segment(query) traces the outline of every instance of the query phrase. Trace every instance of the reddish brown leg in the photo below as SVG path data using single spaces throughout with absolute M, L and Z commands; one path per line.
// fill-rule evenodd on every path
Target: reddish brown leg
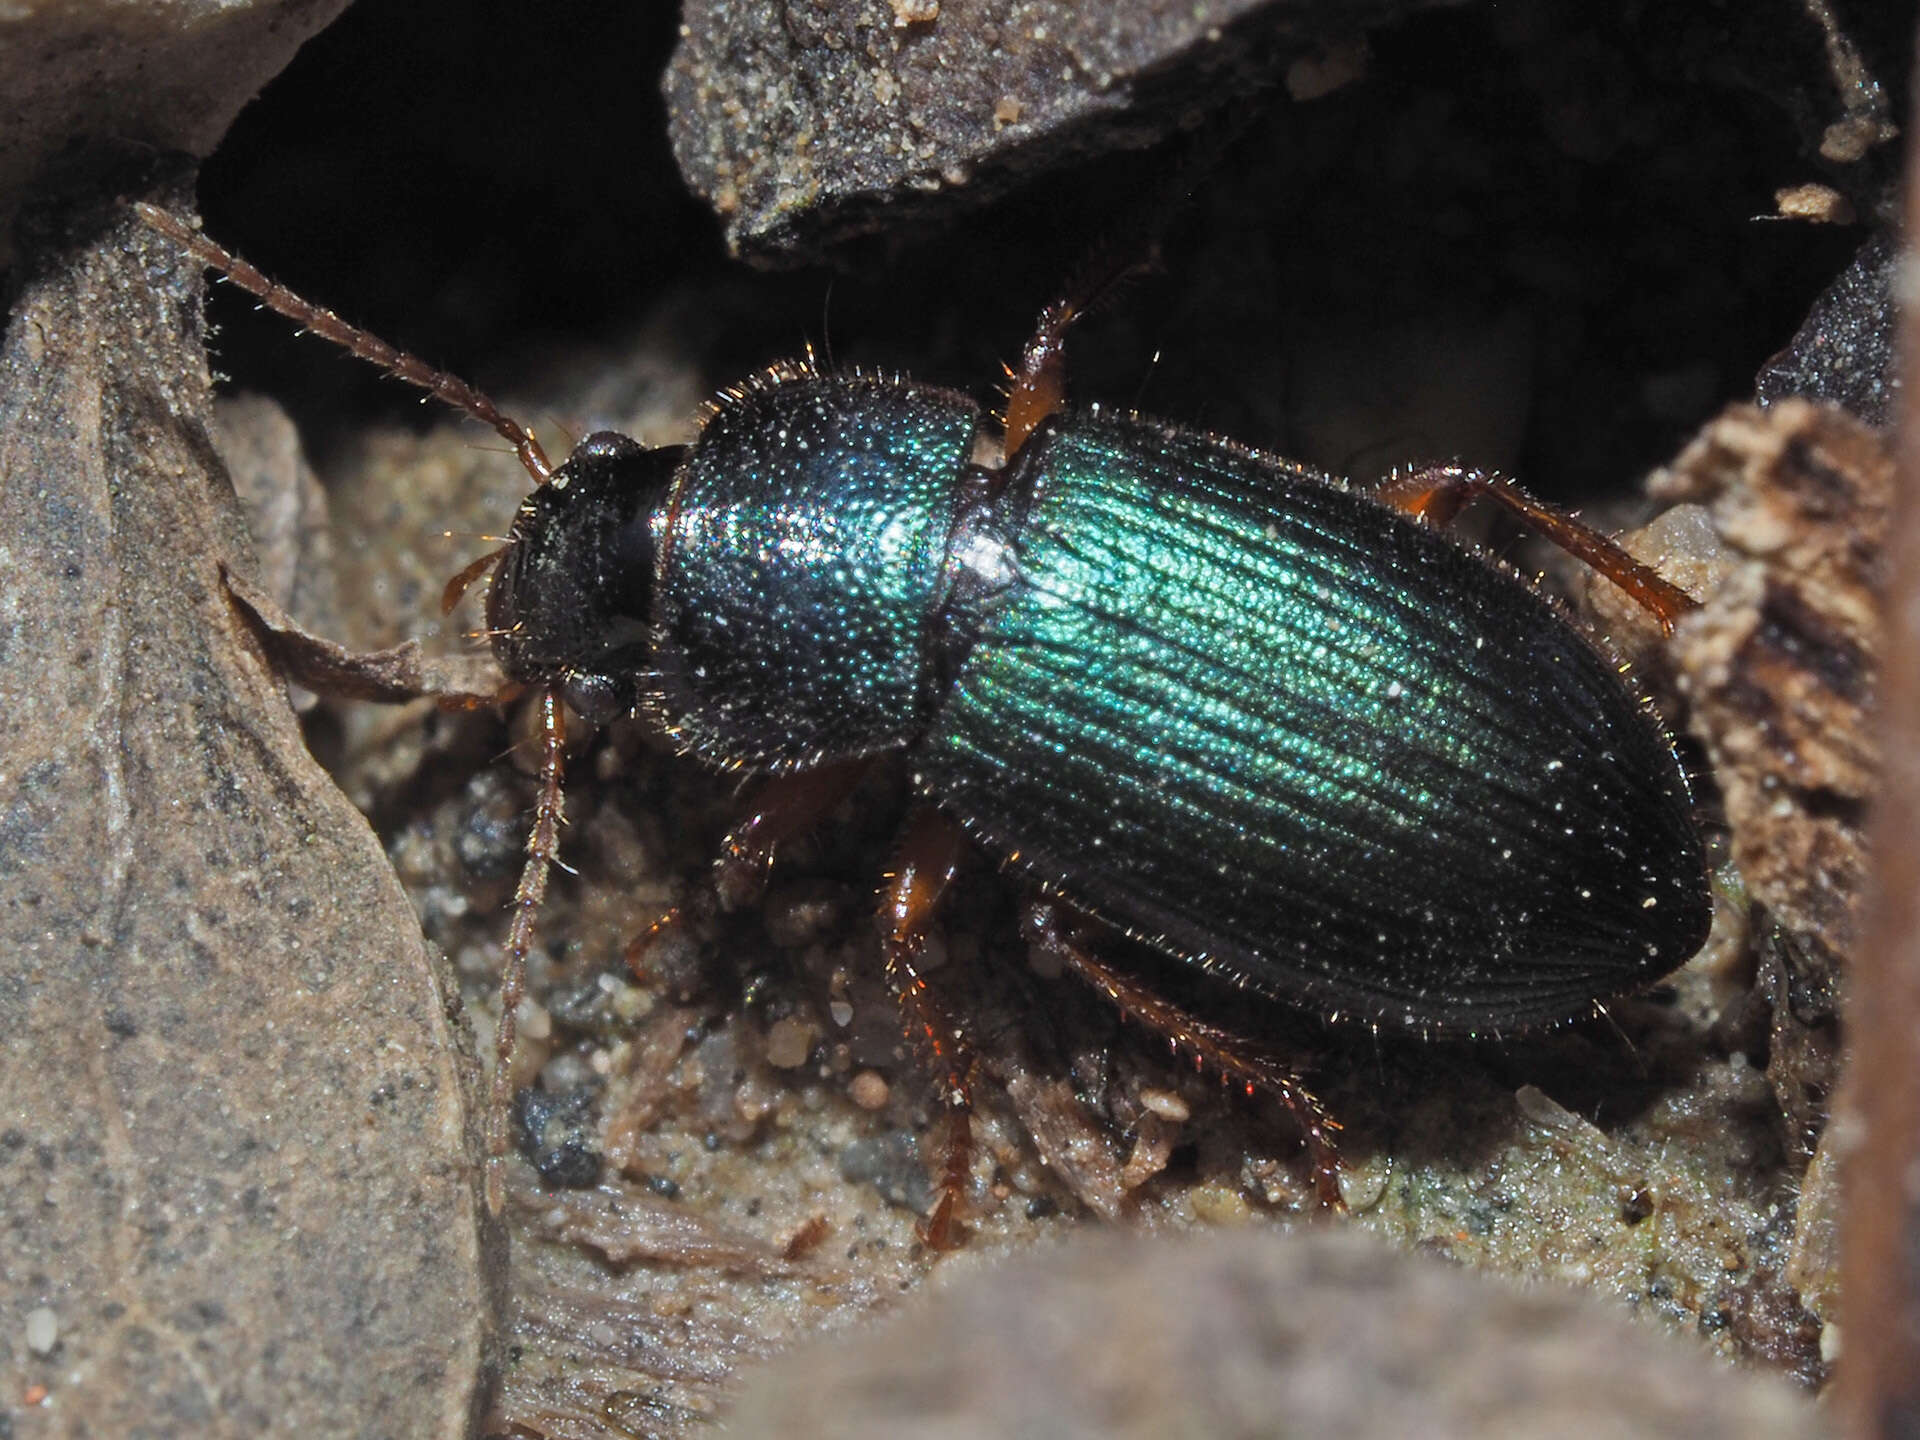
M 858 785 L 867 768 L 867 761 L 848 761 L 772 777 L 757 790 L 748 816 L 730 832 L 715 863 L 714 884 L 724 909 L 737 909 L 762 895 L 777 848 L 821 825 Z
M 649 979 L 649 955 L 675 931 L 684 928 L 690 919 L 705 915 L 708 904 L 721 911 L 739 910 L 762 895 L 777 848 L 821 824 L 857 785 L 866 768 L 866 761 L 853 761 L 770 778 L 759 788 L 747 817 L 730 832 L 714 864 L 711 890 L 694 907 L 698 916 L 689 916 L 685 907 L 675 905 L 628 945 L 625 957 L 630 970 L 643 981 Z
M 507 550 L 503 547 L 487 553 L 471 562 L 449 580 L 443 588 L 441 600 L 442 615 L 450 615 L 469 589 L 494 567 Z
M 1103 993 L 1127 1016 L 1160 1035 L 1204 1065 L 1248 1089 L 1273 1095 L 1285 1106 L 1304 1136 L 1316 1197 L 1324 1210 L 1343 1209 L 1338 1183 L 1340 1163 L 1334 1134 L 1340 1127 L 1293 1069 L 1236 1035 L 1173 1004 L 1141 982 L 1101 960 L 1074 935 L 1061 905 L 1037 900 L 1026 907 L 1022 928 L 1027 938 Z
M 922 1238 L 931 1249 L 942 1250 L 958 1245 L 961 1233 L 955 1212 L 971 1176 L 972 1147 L 971 1124 L 973 1055 L 947 1007 L 929 987 L 919 965 L 929 928 L 968 845 L 963 831 L 930 808 L 922 808 L 910 818 L 887 883 L 882 919 L 887 979 L 901 1006 L 907 1035 L 927 1058 L 947 1114 L 948 1129 L 935 1207 L 922 1226 Z
M 485 1189 L 488 1210 L 497 1216 L 503 1204 L 504 1160 L 508 1147 L 508 1119 L 513 1093 L 512 1064 L 516 1040 L 516 1010 L 524 994 L 527 957 L 532 947 L 537 914 L 546 892 L 550 868 L 557 860 L 559 836 L 564 822 L 562 781 L 564 769 L 565 711 L 554 689 L 545 688 L 536 693 L 541 732 L 541 788 L 526 849 L 526 860 L 516 892 L 500 990 L 501 1011 L 496 1040 L 496 1057 L 486 1124 L 487 1158 Z
M 1064 334 L 1083 311 L 1071 299 L 1054 300 L 1041 313 L 1034 335 L 1027 343 L 1018 366 L 1008 372 L 1012 383 L 1005 414 L 1004 442 L 1007 459 L 1015 455 L 1041 421 L 1064 408 L 1066 389 Z
M 1041 421 L 1064 408 L 1066 393 L 1065 334 L 1083 316 L 1111 301 L 1128 283 L 1151 267 L 1151 243 L 1143 241 L 1139 246 L 1093 256 L 1068 294 L 1044 307 L 1018 366 L 1008 371 L 1012 383 L 1005 415 L 1004 446 L 1007 459 L 1015 455 Z
M 1005 454 L 1011 459 L 1042 420 L 1064 408 L 1066 389 L 1064 345 L 1066 331 L 1082 317 L 1113 302 L 1128 284 L 1157 265 L 1159 241 L 1173 215 L 1184 207 L 1197 178 L 1207 173 L 1242 131 L 1252 114 L 1251 109 L 1227 123 L 1210 125 L 1210 134 L 1197 136 L 1185 159 L 1116 214 L 1104 241 L 1085 255 L 1061 297 L 1045 307 L 1018 366 L 1008 371 L 1012 384 L 1005 416 Z
M 1391 476 L 1375 494 L 1383 503 L 1442 527 L 1450 523 L 1466 504 L 1482 496 L 1497 501 L 1533 529 L 1610 580 L 1655 617 L 1665 634 L 1671 634 L 1676 620 L 1698 607 L 1691 597 L 1621 549 L 1614 541 L 1568 514 L 1534 498 L 1502 474 L 1449 464 L 1420 467 Z

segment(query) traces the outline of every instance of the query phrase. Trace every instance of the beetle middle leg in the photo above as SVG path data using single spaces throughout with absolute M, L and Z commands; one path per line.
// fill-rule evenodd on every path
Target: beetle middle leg
M 1108 997 L 1118 1009 L 1229 1080 L 1275 1097 L 1284 1105 L 1303 1134 L 1317 1200 L 1324 1210 L 1343 1209 L 1338 1182 L 1340 1164 L 1334 1133 L 1341 1127 L 1291 1067 L 1229 1030 L 1193 1014 L 1121 968 L 1106 963 L 1074 933 L 1070 912 L 1055 901 L 1030 901 L 1023 914 L 1022 930 L 1029 940 Z
M 1614 583 L 1656 618 L 1664 634 L 1671 634 L 1678 619 L 1698 607 L 1694 599 L 1623 550 L 1615 541 L 1570 515 L 1537 499 L 1505 476 L 1496 472 L 1453 464 L 1422 466 L 1394 474 L 1374 494 L 1384 504 L 1442 527 L 1448 525 L 1468 503 L 1483 496 L 1499 503 L 1528 526 Z
M 959 868 L 968 844 L 963 830 L 931 808 L 920 808 L 910 817 L 887 882 L 881 916 L 887 980 L 900 1005 L 907 1033 L 928 1060 L 946 1112 L 947 1131 L 935 1205 L 922 1227 L 922 1237 L 931 1249 L 948 1249 L 960 1243 L 956 1210 L 970 1178 L 973 1152 L 971 1131 L 973 1052 L 946 1004 L 928 985 L 920 964 L 928 929 Z
M 881 913 L 886 979 L 901 1007 L 906 1033 L 930 1062 L 948 1122 L 945 1146 L 939 1169 L 938 1200 L 920 1230 L 930 1249 L 953 1249 L 961 1239 L 956 1209 L 970 1179 L 973 1151 L 971 1133 L 973 1054 L 949 1008 L 928 985 L 920 963 L 930 925 L 960 866 L 968 844 L 963 830 L 925 807 L 910 817 L 887 880 Z M 713 867 L 709 904 L 728 911 L 748 904 L 762 892 L 776 848 L 822 822 L 857 785 L 868 769 L 864 761 L 853 761 L 775 777 L 761 787 L 746 818 L 730 832 Z M 629 967 L 644 976 L 652 947 L 691 918 L 677 905 L 627 948 Z
M 1043 308 L 1017 366 L 1007 370 L 1011 385 L 1004 417 L 1004 449 L 1010 459 L 1043 420 L 1066 407 L 1065 339 L 1068 330 L 1085 315 L 1101 308 L 1154 265 L 1151 238 L 1159 233 L 1155 224 L 1133 243 L 1104 248 L 1091 255 L 1066 293 Z
M 1042 420 L 1064 409 L 1066 401 L 1065 336 L 1079 319 L 1112 303 L 1131 283 L 1159 266 L 1159 241 L 1174 215 L 1186 206 L 1197 178 L 1211 170 L 1229 145 L 1243 133 L 1254 112 L 1246 110 L 1212 126 L 1175 168 L 1128 206 L 1106 238 L 1085 253 L 1061 296 L 1043 309 L 1018 365 L 1007 370 L 1011 385 L 1004 417 L 1004 449 L 1010 459 Z

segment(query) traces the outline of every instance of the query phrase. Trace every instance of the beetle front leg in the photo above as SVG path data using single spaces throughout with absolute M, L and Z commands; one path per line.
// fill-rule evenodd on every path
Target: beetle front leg
M 1655 617 L 1664 634 L 1671 634 L 1677 620 L 1697 607 L 1698 602 L 1626 552 L 1615 541 L 1572 516 L 1533 497 L 1507 477 L 1496 472 L 1449 464 L 1422 466 L 1392 475 L 1374 494 L 1386 505 L 1444 528 L 1466 504 L 1482 496 L 1498 502 L 1530 528 L 1609 579 Z
M 888 878 L 881 915 L 887 980 L 901 1007 L 907 1035 L 929 1060 L 948 1123 L 945 1151 L 940 1168 L 937 1201 L 921 1229 L 923 1241 L 934 1250 L 952 1249 L 960 1240 L 956 1210 L 970 1180 L 972 1161 L 971 1129 L 973 1053 L 945 1003 L 930 988 L 919 964 L 928 931 L 968 845 L 963 830 L 931 808 L 922 808 L 910 818 Z
M 1026 939 L 1106 995 L 1123 1013 L 1230 1080 L 1279 1099 L 1302 1131 L 1317 1199 L 1323 1210 L 1344 1209 L 1339 1188 L 1340 1161 L 1334 1136 L 1340 1127 L 1296 1071 L 1239 1036 L 1174 1004 L 1142 982 L 1100 959 L 1070 931 L 1070 912 L 1056 902 L 1035 899 L 1026 905 L 1021 926 Z
M 818 827 L 855 790 L 867 768 L 865 761 L 847 761 L 769 778 L 756 794 L 748 816 L 729 833 L 714 864 L 713 885 L 723 910 L 739 909 L 757 899 L 765 890 L 767 877 L 778 847 Z
M 1133 243 L 1104 246 L 1089 256 L 1066 294 L 1048 304 L 1040 314 L 1034 332 L 1024 348 L 1019 365 L 1008 369 L 1011 384 L 1004 419 L 1004 446 L 1010 460 L 1042 421 L 1063 409 L 1066 402 L 1066 333 L 1079 319 L 1105 305 L 1137 277 L 1153 268 L 1153 241 L 1159 233 L 1164 203 Z

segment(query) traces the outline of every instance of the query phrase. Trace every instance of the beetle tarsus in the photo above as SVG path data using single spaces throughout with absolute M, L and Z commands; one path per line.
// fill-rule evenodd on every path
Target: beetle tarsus
M 937 1252 L 955 1249 L 965 1242 L 966 1227 L 958 1216 L 971 1178 L 973 1154 L 970 1090 L 949 1093 L 949 1107 L 934 1206 L 918 1227 L 921 1240 L 929 1249 Z

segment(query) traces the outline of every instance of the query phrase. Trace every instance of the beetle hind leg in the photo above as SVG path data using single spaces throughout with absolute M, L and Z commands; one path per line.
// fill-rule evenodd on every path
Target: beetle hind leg
M 1105 995 L 1123 1013 L 1232 1082 L 1279 1099 L 1301 1131 L 1317 1201 L 1324 1210 L 1344 1209 L 1339 1187 L 1340 1161 L 1335 1136 L 1340 1127 L 1295 1069 L 1247 1039 L 1172 1002 L 1140 980 L 1101 959 L 1074 934 L 1071 913 L 1052 900 L 1034 900 L 1025 907 L 1022 929 L 1027 939 Z
M 1443 528 L 1471 501 L 1484 497 L 1498 502 L 1531 529 L 1610 580 L 1655 617 L 1665 634 L 1671 634 L 1677 620 L 1697 607 L 1697 601 L 1631 556 L 1610 538 L 1567 513 L 1538 500 L 1508 478 L 1496 472 L 1452 464 L 1422 466 L 1393 474 L 1374 494 L 1377 499 L 1395 509 Z

